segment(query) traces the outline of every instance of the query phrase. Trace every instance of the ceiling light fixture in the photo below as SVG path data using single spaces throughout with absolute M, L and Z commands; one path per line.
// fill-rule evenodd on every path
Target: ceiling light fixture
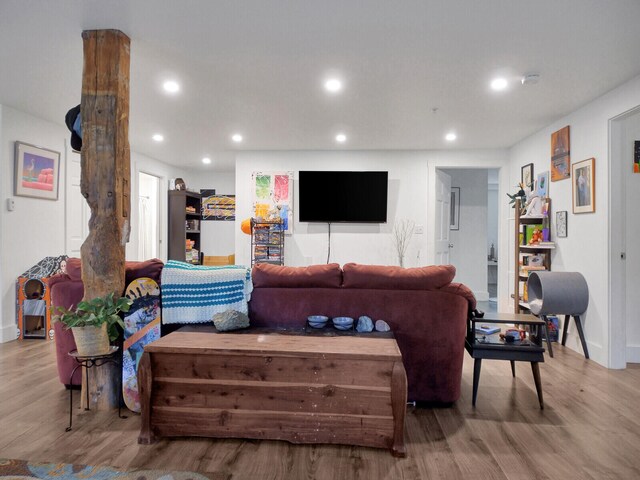
M 237 133 L 235 134 L 233 134 L 231 138 L 233 142 L 238 143 L 239 143 L 243 141 L 243 137 L 241 134 Z
M 202 158 L 202 163 L 206 165 L 211 164 L 211 158 L 207 157 L 203 157 L 205 158 Z
M 340 91 L 343 87 L 342 83 L 339 79 L 335 78 L 330 78 L 325 82 L 324 86 L 327 91 L 332 93 L 336 93 Z
M 177 82 L 172 80 L 169 80 L 164 82 L 163 86 L 164 90 L 168 93 L 176 93 L 180 90 L 180 86 Z
M 457 136 L 454 132 L 450 132 L 445 135 L 445 140 L 451 142 L 456 140 Z
M 534 85 L 538 83 L 540 78 L 540 75 L 536 73 L 531 73 L 523 75 L 522 80 L 521 78 L 522 85 Z
M 336 135 L 335 140 L 339 143 L 343 143 L 345 142 L 347 138 L 345 134 L 341 133 L 340 133 Z
M 152 137 L 153 140 L 157 142 L 162 142 L 164 139 L 163 135 L 159 134 L 154 134 Z
M 495 91 L 501 91 L 507 88 L 508 84 L 507 80 L 505 78 L 499 77 L 501 78 L 496 78 L 491 81 L 491 88 Z

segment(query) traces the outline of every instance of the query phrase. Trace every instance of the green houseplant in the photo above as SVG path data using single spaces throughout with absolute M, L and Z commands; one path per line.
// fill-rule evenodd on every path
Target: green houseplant
M 79 355 L 84 356 L 101 355 L 109 352 L 109 342 L 115 340 L 118 336 L 117 326 L 124 328 L 124 321 L 119 317 L 119 312 L 128 312 L 132 303 L 130 299 L 123 297 L 118 298 L 111 294 L 105 296 L 79 302 L 75 310 L 70 310 L 60 306 L 55 309 L 54 321 L 59 321 L 67 328 L 72 330 Z

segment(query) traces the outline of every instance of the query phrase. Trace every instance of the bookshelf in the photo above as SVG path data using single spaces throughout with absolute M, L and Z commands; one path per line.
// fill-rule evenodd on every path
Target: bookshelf
M 515 210 L 515 235 L 514 239 L 515 249 L 514 258 L 515 262 L 514 283 L 514 314 L 529 313 L 529 307 L 526 288 L 529 272 L 542 270 L 551 271 L 551 255 L 556 246 L 551 240 L 550 234 L 551 200 L 547 197 L 543 201 L 543 210 L 547 215 L 533 216 L 528 217 L 521 215 L 521 201 L 516 199 Z M 529 244 L 529 239 L 533 237 L 532 233 L 536 227 L 549 229 L 549 242 Z
M 270 221 L 260 221 L 251 218 L 251 265 L 258 263 L 268 263 L 276 265 L 284 265 L 284 224 L 282 220 Z
M 194 264 L 201 264 L 201 197 L 199 193 L 187 191 L 169 190 L 168 195 L 168 259 L 181 261 Z

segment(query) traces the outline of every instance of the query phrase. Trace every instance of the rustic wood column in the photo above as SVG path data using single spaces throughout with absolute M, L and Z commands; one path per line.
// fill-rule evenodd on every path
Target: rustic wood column
M 81 191 L 90 206 L 89 235 L 81 247 L 82 275 L 84 286 L 84 299 L 90 299 L 112 293 L 120 296 L 125 288 L 125 246 L 129 239 L 130 227 L 130 153 L 128 135 L 130 48 L 130 39 L 119 30 L 91 30 L 82 32 L 84 55 L 81 106 L 83 141 L 81 156 Z M 90 403 L 96 398 L 98 408 L 110 408 L 117 405 L 119 394 L 116 390 L 118 372 L 105 366 L 89 373 L 96 376 L 97 382 L 90 381 Z

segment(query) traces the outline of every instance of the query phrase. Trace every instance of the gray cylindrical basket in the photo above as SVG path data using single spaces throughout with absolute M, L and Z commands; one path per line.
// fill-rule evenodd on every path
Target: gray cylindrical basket
M 589 300 L 588 286 L 583 275 L 577 272 L 561 272 L 535 271 L 530 273 L 527 285 L 530 312 L 536 315 L 547 315 L 551 314 L 580 315 L 586 311 Z

